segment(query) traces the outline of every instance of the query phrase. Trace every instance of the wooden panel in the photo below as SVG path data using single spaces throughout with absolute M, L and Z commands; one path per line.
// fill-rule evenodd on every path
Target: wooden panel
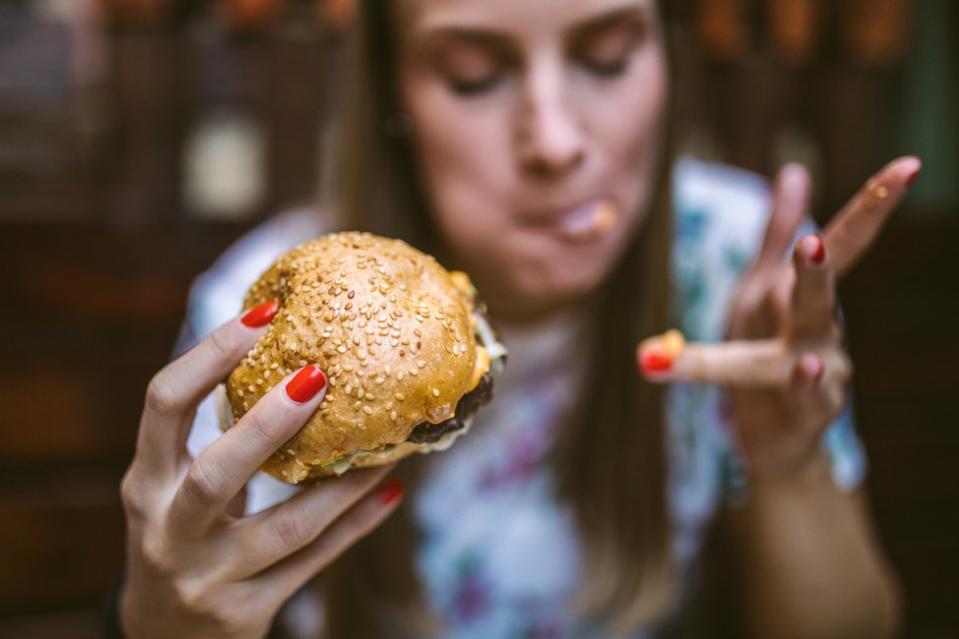
M 183 315 L 189 283 L 244 229 L 240 227 L 153 228 L 120 230 L 89 226 L 6 225 L 0 241 L 0 297 L 6 301 L 0 319 L 0 334 L 11 337 L 0 342 L 0 402 L 5 408 L 0 433 L 0 521 L 8 522 L 0 530 L 0 616 L 93 606 L 117 576 L 122 564 L 124 526 L 117 492 L 119 480 L 131 456 L 145 386 L 150 376 L 166 362 Z M 45 627 L 42 619 L 17 621 L 9 632 L 22 632 Z M 9 636 L 6 627 L 0 624 L 0 635 Z
M 0 584 L 0 615 L 60 609 L 93 604 L 116 577 L 122 564 L 124 529 L 117 491 L 122 469 L 51 468 L 19 475 L 4 474 L 0 497 L 0 520 L 7 522 L 0 529 L 0 564 L 3 568 Z

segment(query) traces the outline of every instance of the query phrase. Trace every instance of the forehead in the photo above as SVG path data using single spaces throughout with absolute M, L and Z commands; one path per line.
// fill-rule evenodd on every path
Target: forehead
M 493 30 L 519 38 L 561 33 L 583 22 L 606 14 L 629 9 L 638 9 L 651 14 L 655 4 L 654 0 L 395 0 L 394 16 L 405 35 L 419 35 L 447 27 L 466 27 Z

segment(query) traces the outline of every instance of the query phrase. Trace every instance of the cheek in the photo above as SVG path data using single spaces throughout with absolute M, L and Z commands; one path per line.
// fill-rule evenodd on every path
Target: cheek
M 607 176 L 627 215 L 636 217 L 646 208 L 647 200 L 657 168 L 657 162 L 663 139 L 668 87 L 664 62 L 658 51 L 638 59 L 630 79 L 621 83 L 607 94 L 603 100 L 590 100 L 587 107 L 596 138 L 602 140 Z
M 456 249 L 460 236 L 477 240 L 497 236 L 508 225 L 507 204 L 512 178 L 506 109 L 507 105 L 485 105 L 481 109 L 450 95 L 445 88 L 413 76 L 406 83 L 406 105 L 415 123 L 414 141 L 419 173 L 438 225 L 445 238 Z

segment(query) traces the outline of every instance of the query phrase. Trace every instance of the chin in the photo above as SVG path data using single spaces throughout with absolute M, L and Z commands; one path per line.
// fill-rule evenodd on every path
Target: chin
M 585 299 L 595 292 L 602 284 L 606 271 L 593 268 L 575 271 L 566 265 L 553 269 L 538 269 L 528 272 L 523 272 L 519 269 L 513 270 L 508 285 L 509 291 L 498 303 L 490 305 L 494 315 L 506 317 L 523 315 L 527 316 L 542 315 Z

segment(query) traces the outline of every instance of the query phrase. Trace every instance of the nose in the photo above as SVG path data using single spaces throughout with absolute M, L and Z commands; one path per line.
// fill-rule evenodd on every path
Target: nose
M 522 168 L 526 171 L 541 177 L 551 178 L 565 175 L 580 165 L 585 157 L 585 143 L 584 132 L 571 104 L 565 94 L 561 70 L 557 68 L 541 68 L 531 69 L 528 75 L 517 124 L 518 159 Z

